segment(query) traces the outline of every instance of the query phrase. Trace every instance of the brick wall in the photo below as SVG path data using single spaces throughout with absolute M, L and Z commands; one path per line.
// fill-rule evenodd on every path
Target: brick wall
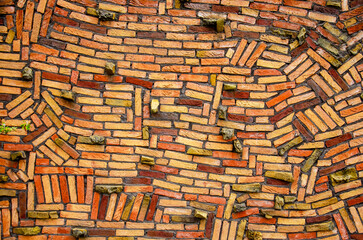
M 158 0 L 0 0 L 0 165 L 0 239 L 15 240 L 72 240 L 78 238 L 92 240 L 203 239 L 221 240 L 264 239 L 363 239 L 363 108 L 362 97 L 363 57 L 362 53 L 363 25 L 363 0 Z

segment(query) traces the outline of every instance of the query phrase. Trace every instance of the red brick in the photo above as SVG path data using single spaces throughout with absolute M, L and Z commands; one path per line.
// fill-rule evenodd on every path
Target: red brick
M 153 85 L 153 83 L 148 81 L 143 80 L 131 77 L 126 77 L 126 82 L 129 83 L 145 87 L 146 88 L 151 89 Z
M 246 217 L 251 215 L 255 215 L 259 214 L 259 209 L 257 208 L 251 208 L 249 209 L 248 209 L 244 211 L 236 213 L 232 213 L 232 218 L 235 219 Z
M 312 232 L 310 233 L 298 233 L 288 234 L 289 239 L 315 239 L 316 237 L 316 232 Z
M 182 198 L 182 194 L 181 193 L 177 193 L 165 190 L 159 189 L 155 189 L 154 195 L 155 194 L 160 195 L 168 197 L 177 199 L 181 199 Z
M 166 143 L 159 142 L 158 145 L 158 149 L 162 149 L 176 151 L 185 152 L 185 145 L 176 144 Z
M 198 200 L 201 202 L 206 202 L 218 204 L 224 204 L 226 203 L 226 199 L 224 198 L 219 197 L 207 196 L 203 195 L 199 195 Z
M 353 137 L 351 133 L 347 133 L 342 135 L 326 141 L 326 147 L 330 148 L 331 147 L 339 144 L 345 141 L 352 139 Z
M 176 235 L 177 238 L 203 238 L 204 236 L 204 232 L 182 232 L 178 231 Z

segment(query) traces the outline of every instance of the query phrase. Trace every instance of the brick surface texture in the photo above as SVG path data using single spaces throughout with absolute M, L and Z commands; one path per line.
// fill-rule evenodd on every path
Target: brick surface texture
M 125 240 L 182 239 L 240 240 L 255 239 L 313 239 L 336 240 L 363 239 L 363 82 L 363 0 L 0 0 L 0 240 Z

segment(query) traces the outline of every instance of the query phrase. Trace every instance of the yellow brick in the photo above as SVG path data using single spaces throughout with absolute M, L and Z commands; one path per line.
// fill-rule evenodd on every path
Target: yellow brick
M 160 111 L 163 112 L 175 112 L 184 113 L 188 113 L 188 108 L 184 106 L 176 106 L 164 105 L 160 105 Z
M 180 185 L 175 184 L 164 181 L 158 180 L 159 179 L 154 179 L 153 181 L 153 185 L 164 188 L 169 189 L 173 191 L 179 191 L 180 189 Z
M 197 164 L 190 163 L 176 160 L 172 159 L 171 159 L 168 165 L 174 167 L 186 169 L 192 170 L 196 170 L 197 168 Z
M 99 6 L 97 6 L 101 9 L 117 12 L 121 13 L 125 13 L 127 12 L 127 8 L 125 6 L 115 5 L 113 4 L 99 3 Z
M 79 46 L 71 44 L 67 44 L 66 49 L 67 50 L 74 52 L 91 56 L 94 56 L 95 54 L 95 50 L 86 48 L 84 47 Z
M 225 170 L 225 174 L 232 175 L 239 175 L 252 176 L 252 170 L 248 169 L 234 168 L 228 168 L 228 166 Z
M 170 175 L 168 176 L 167 177 L 167 181 L 173 182 L 176 183 L 188 185 L 192 185 L 193 183 L 193 179 L 188 178 L 180 177 Z
M 221 175 L 213 174 L 209 174 L 209 180 L 213 180 L 223 182 L 231 183 L 235 183 L 236 181 L 236 177 L 230 176 Z

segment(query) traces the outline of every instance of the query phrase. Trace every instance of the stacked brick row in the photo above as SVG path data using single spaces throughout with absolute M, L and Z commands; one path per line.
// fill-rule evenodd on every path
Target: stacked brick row
M 309 1 L 287 0 L 183 0 L 0 0 L 0 117 L 2 121 L 0 132 L 0 239 L 39 240 L 69 240 L 78 238 L 92 240 L 201 239 L 225 240 L 244 239 L 363 239 L 363 126 L 362 79 L 363 75 L 362 30 L 363 6 L 361 0 L 313 0 Z

